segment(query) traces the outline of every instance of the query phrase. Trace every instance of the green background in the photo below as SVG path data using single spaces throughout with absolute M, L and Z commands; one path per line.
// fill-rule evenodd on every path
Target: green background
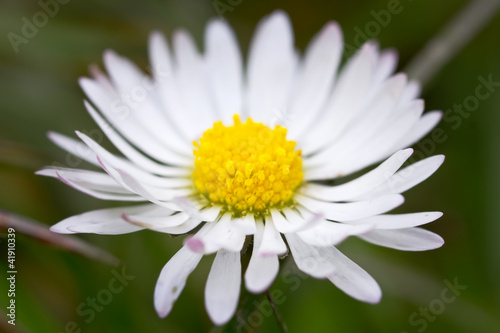
M 288 257 L 282 264 L 282 273 L 272 287 L 280 295 L 277 299 L 280 314 L 292 332 L 500 332 L 500 201 L 500 150 L 500 88 L 461 119 L 460 123 L 442 121 L 439 125 L 447 138 L 438 143 L 428 137 L 414 147 L 425 154 L 446 154 L 446 162 L 433 177 L 405 194 L 406 204 L 397 212 L 444 211 L 444 217 L 426 227 L 442 235 L 446 242 L 442 249 L 426 252 L 400 252 L 366 244 L 351 238 L 339 247 L 375 277 L 385 294 L 379 305 L 363 304 L 345 295 L 327 281 L 300 277 Z M 150 30 L 161 30 L 169 36 L 175 28 L 183 27 L 192 32 L 201 47 L 205 22 L 218 16 L 212 1 L 176 0 L 119 1 L 73 0 L 59 7 L 59 12 L 15 53 L 7 37 L 8 32 L 20 34 L 24 16 L 30 19 L 41 9 L 36 1 L 3 0 L 0 4 L 0 208 L 35 219 L 48 225 L 75 214 L 116 204 L 87 197 L 55 180 L 33 175 L 36 169 L 59 162 L 64 164 L 67 155 L 48 141 L 45 133 L 51 129 L 71 136 L 74 130 L 92 131 L 97 128 L 84 109 L 82 102 L 84 96 L 77 84 L 77 78 L 87 75 L 88 64 L 101 62 L 103 50 L 111 48 L 147 68 L 147 40 Z M 113 267 L 17 234 L 17 324 L 11 332 L 64 332 L 66 323 L 74 320 L 83 332 L 235 332 L 239 322 L 233 320 L 225 329 L 213 328 L 204 309 L 203 290 L 213 256 L 205 258 L 189 279 L 185 289 L 169 317 L 163 320 L 156 316 L 152 300 L 155 283 L 162 267 L 181 245 L 183 240 L 154 232 L 142 232 L 118 236 L 81 235 L 76 236 L 115 254 L 134 278 L 89 324 L 75 312 L 78 306 L 107 286 L 112 276 Z M 363 29 L 375 19 L 370 12 L 386 9 L 389 1 L 267 1 L 244 0 L 223 15 L 236 30 L 242 49 L 246 52 L 254 27 L 260 18 L 278 7 L 288 12 L 294 25 L 297 48 L 302 51 L 312 36 L 329 20 L 337 20 L 344 30 L 346 43 L 355 46 L 355 28 Z M 441 69 L 425 87 L 426 110 L 447 110 L 475 94 L 479 76 L 500 82 L 500 19 L 495 18 L 467 47 Z M 399 71 L 467 1 L 403 0 L 402 9 L 375 36 L 383 47 L 395 47 L 400 53 Z M 264 308 L 259 312 L 254 305 L 265 300 L 265 295 L 253 296 L 241 296 L 239 318 L 251 318 L 255 332 L 280 332 L 274 318 Z M 438 304 L 447 282 L 456 280 L 467 288 L 424 328 L 423 324 L 411 325 L 410 318 L 420 308 Z M 0 308 L 4 322 L 7 302 L 5 232 L 0 233 L 1 264 Z

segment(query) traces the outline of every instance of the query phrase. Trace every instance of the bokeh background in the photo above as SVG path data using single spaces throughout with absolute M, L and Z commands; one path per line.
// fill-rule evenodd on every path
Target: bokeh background
M 74 214 L 117 204 L 87 197 L 55 180 L 33 175 L 34 171 L 46 165 L 67 164 L 67 154 L 49 142 L 45 133 L 50 130 L 70 135 L 76 130 L 91 132 L 97 128 L 83 107 L 83 94 L 77 84 L 77 78 L 87 75 L 89 63 L 102 64 L 102 52 L 109 47 L 147 68 L 147 40 L 150 30 L 161 30 L 169 36 L 175 28 L 183 27 L 193 33 L 201 48 L 205 22 L 218 16 L 215 4 L 230 4 L 223 16 L 235 27 L 242 49 L 246 52 L 254 27 L 260 18 L 278 7 L 288 12 L 294 25 L 297 48 L 302 51 L 312 36 L 329 20 L 337 20 L 343 28 L 346 42 L 356 48 L 356 33 L 375 20 L 372 11 L 386 10 L 391 0 L 354 1 L 262 1 L 252 0 L 232 1 L 156 0 L 134 1 L 62 0 L 57 13 L 15 52 L 7 36 L 11 32 L 21 35 L 24 16 L 30 20 L 42 9 L 37 1 L 1 0 L 0 9 L 0 209 L 39 221 L 47 226 Z M 300 276 L 289 257 L 282 262 L 282 273 L 271 288 L 281 295 L 277 301 L 280 313 L 291 332 L 500 332 L 500 176 L 500 87 L 495 87 L 489 96 L 454 121 L 442 121 L 438 126 L 446 138 L 438 142 L 430 136 L 414 147 L 423 155 L 446 154 L 446 161 L 439 171 L 427 181 L 406 193 L 406 204 L 397 212 L 444 211 L 444 217 L 425 227 L 444 236 L 446 243 L 441 249 L 427 252 L 400 252 L 365 244 L 357 239 L 348 239 L 340 248 L 375 277 L 385 293 L 379 305 L 362 304 L 345 295 L 328 282 Z M 7 287 L 4 276 L 7 269 L 5 230 L 0 230 L 0 298 L 1 330 L 13 332 L 92 332 L 236 332 L 280 332 L 275 319 L 267 310 L 264 296 L 242 294 L 238 319 L 250 321 L 244 329 L 236 318 L 224 328 L 213 327 L 204 311 L 203 290 L 213 257 L 205 258 L 189 279 L 169 318 L 159 319 L 154 311 L 152 299 L 155 282 L 162 267 L 181 245 L 182 239 L 147 231 L 119 236 L 80 235 L 74 237 L 112 253 L 121 261 L 120 268 L 63 249 L 57 245 L 17 232 L 17 326 L 6 325 Z M 494 18 L 472 42 L 441 69 L 423 89 L 427 110 L 447 110 L 471 100 L 480 84 L 479 77 L 500 81 L 500 19 Z M 412 58 L 468 1 L 400 0 L 402 10 L 375 34 L 382 48 L 396 47 L 400 54 L 400 71 Z M 123 266 L 135 278 L 88 322 L 76 312 L 78 306 L 107 287 L 115 269 L 120 272 Z M 467 287 L 450 303 L 441 302 L 443 290 L 454 280 Z M 428 319 L 423 320 L 419 308 L 434 307 Z

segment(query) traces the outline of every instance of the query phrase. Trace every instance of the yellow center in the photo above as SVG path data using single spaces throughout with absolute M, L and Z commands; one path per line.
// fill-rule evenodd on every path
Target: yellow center
M 273 129 L 249 119 L 244 124 L 240 121 L 239 116 L 234 115 L 234 126 L 225 126 L 220 122 L 215 123 L 213 127 L 204 132 L 199 142 L 194 142 L 195 169 L 193 173 L 194 184 L 198 191 L 212 203 L 223 205 L 228 210 L 237 214 L 247 211 L 253 211 L 259 213 L 273 207 L 281 207 L 291 203 L 294 190 L 300 185 L 303 179 L 301 151 L 295 150 L 296 142 L 286 140 L 287 130 L 279 125 Z

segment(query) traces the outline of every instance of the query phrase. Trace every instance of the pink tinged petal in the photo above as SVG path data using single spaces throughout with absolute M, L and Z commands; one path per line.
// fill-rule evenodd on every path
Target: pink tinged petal
M 88 170 L 64 168 L 52 167 L 48 167 L 48 168 L 37 171 L 34 174 L 56 178 L 62 178 L 77 184 L 83 187 L 98 191 L 120 194 L 133 194 L 124 188 L 106 173 L 92 171 Z
M 409 81 L 402 94 L 399 105 L 403 105 L 412 100 L 417 98 L 420 94 L 421 90 L 420 84 L 418 82 L 414 81 Z
M 67 179 L 57 171 L 56 172 L 57 176 L 59 180 L 60 180 L 67 185 L 79 191 L 95 198 L 103 200 L 122 201 L 129 201 L 136 202 L 147 201 L 146 199 L 140 196 L 131 194 L 132 195 L 116 193 L 112 193 L 95 190 L 89 187 L 68 179 Z
M 235 312 L 237 307 L 240 292 L 241 282 L 241 270 L 240 253 L 222 250 L 218 251 L 209 274 L 205 290 L 205 304 L 207 312 L 211 320 L 217 325 L 222 325 L 226 323 L 231 319 Z
M 205 31 L 206 51 L 206 59 L 208 75 L 208 83 L 213 93 L 216 106 L 222 121 L 226 124 L 232 124 L 232 116 L 235 114 L 241 114 L 242 110 L 243 92 L 243 71 L 242 58 L 236 37 L 228 24 L 220 19 L 209 23 Z
M 377 283 L 368 273 L 355 263 L 348 258 L 338 250 L 336 248 L 332 247 L 334 259 L 333 260 L 337 269 L 335 273 L 327 278 L 340 289 L 348 295 L 360 301 L 374 304 L 380 302 L 382 294 L 380 287 Z
M 112 177 L 126 188 L 147 200 L 160 206 L 172 209 L 177 211 L 182 210 L 176 204 L 172 202 L 173 199 L 190 193 L 189 190 L 185 191 L 174 189 L 160 189 L 151 187 L 141 183 L 133 176 L 123 170 L 116 169 L 106 164 L 98 158 L 104 170 Z
M 374 198 L 379 196 L 405 192 L 407 190 L 417 185 L 425 180 L 429 177 L 441 166 L 445 159 L 444 155 L 436 155 L 417 162 L 401 170 L 390 177 L 383 183 L 376 188 L 357 198 L 360 200 L 364 200 Z
M 117 92 L 116 91 L 113 85 L 105 73 L 102 72 L 96 64 L 91 64 L 89 67 L 89 72 L 93 79 L 98 83 L 110 94 L 114 94 Z
M 96 210 L 77 215 L 67 218 L 49 228 L 52 232 L 68 234 L 75 233 L 87 233 L 110 234 L 122 234 L 142 230 L 143 228 L 129 224 L 122 220 L 120 216 L 124 213 L 133 214 L 143 214 L 158 208 L 153 205 L 149 204 L 145 205 L 104 209 Z
M 53 132 L 49 132 L 48 135 L 49 139 L 53 142 L 58 146 L 63 149 L 75 156 L 80 158 L 85 161 L 94 165 L 99 165 L 96 158 L 96 154 L 86 145 L 79 141 L 61 134 Z
M 283 255 L 287 253 L 288 249 L 279 232 L 276 228 L 271 217 L 267 215 L 265 223 L 260 221 L 256 223 L 264 223 L 264 229 L 262 242 L 259 248 L 258 253 L 263 256 L 274 255 Z
M 281 11 L 275 11 L 260 22 L 253 37 L 250 48 L 248 64 L 248 116 L 259 122 L 269 123 L 284 113 L 292 82 L 293 77 L 297 64 L 297 57 L 295 53 L 293 33 L 291 23 L 287 14 Z
M 143 170 L 123 159 L 114 155 L 109 152 L 88 136 L 80 132 L 76 131 L 76 133 L 85 144 L 95 152 L 98 163 L 103 167 L 103 162 L 108 168 L 107 172 L 113 169 L 122 169 L 128 173 L 132 174 L 146 184 L 156 187 L 175 188 L 189 185 L 189 180 L 178 178 L 168 178 L 156 176 L 149 172 Z M 111 175 L 114 179 L 113 175 Z
M 403 165 L 413 152 L 412 148 L 397 152 L 377 167 L 369 172 L 347 183 L 335 186 L 329 186 L 313 184 L 308 184 L 304 191 L 305 194 L 314 198 L 326 201 L 346 201 L 351 200 L 377 187 L 393 175 Z
M 113 144 L 133 163 L 139 166 L 149 172 L 164 176 L 184 176 L 190 173 L 184 168 L 178 168 L 161 165 L 153 161 L 135 149 L 108 124 L 86 100 L 84 103 L 89 113 Z M 192 162 L 192 158 L 190 157 L 185 159 L 184 165 L 188 165 Z
M 294 234 L 285 234 L 286 238 L 290 247 L 294 260 L 300 270 L 309 275 L 315 278 L 322 279 L 332 275 L 336 269 L 333 263 L 333 258 L 331 249 L 326 247 L 317 247 L 306 243 L 300 239 L 300 237 Z
M 385 213 L 401 205 L 404 201 L 404 197 L 397 194 L 378 197 L 371 200 L 360 201 L 345 203 L 336 203 L 326 202 L 307 197 L 296 195 L 295 198 L 298 202 L 308 210 L 318 214 L 322 214 L 327 219 L 337 221 L 347 221 L 356 220 L 375 215 Z
M 278 274 L 279 270 L 279 261 L 277 255 L 263 256 L 259 254 L 259 249 L 262 243 L 264 228 L 261 222 L 256 225 L 256 232 L 254 238 L 254 243 L 252 255 L 244 277 L 247 290 L 253 293 L 258 294 L 263 292 L 269 288 Z
M 417 227 L 412 228 L 391 230 L 375 230 L 365 235 L 359 236 L 361 238 L 366 241 L 377 245 L 404 251 L 421 251 L 432 250 L 440 247 L 444 244 L 444 240 L 438 235 L 430 231 Z
M 197 248 L 202 248 L 205 254 L 213 253 L 221 249 L 224 249 L 228 251 L 237 252 L 241 251 L 246 236 L 238 230 L 235 226 L 236 221 L 232 220 L 231 214 L 225 213 L 217 223 L 213 223 L 214 226 L 203 236 L 197 235 L 190 240 L 190 242 L 196 242 L 200 241 L 203 243 L 203 247 L 195 246 Z
M 309 129 L 318 114 L 325 103 L 331 90 L 340 61 L 343 48 L 343 40 L 341 28 L 336 22 L 329 22 L 323 28 L 311 41 L 306 50 L 298 85 L 296 89 L 296 93 L 291 97 L 290 108 L 283 122 L 288 129 L 287 136 L 294 140 L 300 137 L 300 134 Z
M 422 212 L 420 213 L 401 214 L 385 215 L 378 215 L 359 220 L 344 222 L 353 225 L 358 225 L 367 224 L 371 225 L 376 229 L 401 229 L 413 227 L 418 226 L 435 221 L 444 214 L 440 212 Z
M 203 225 L 195 235 L 186 237 L 183 242 L 187 248 L 192 251 L 199 253 L 206 254 L 206 248 L 207 244 L 206 237 L 215 226 L 215 223 L 208 223 Z
M 159 316 L 162 318 L 166 317 L 170 312 L 175 302 L 178 298 L 184 287 L 189 274 L 194 270 L 200 261 L 203 255 L 190 251 L 185 247 L 183 247 L 171 258 L 163 268 L 157 282 L 154 293 L 154 303 L 155 309 Z

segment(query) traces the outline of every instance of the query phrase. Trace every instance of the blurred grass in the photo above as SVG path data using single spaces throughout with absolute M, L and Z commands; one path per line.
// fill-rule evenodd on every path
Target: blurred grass
M 382 303 L 376 306 L 363 304 L 348 297 L 325 281 L 299 278 L 300 286 L 294 290 L 297 275 L 279 277 L 273 288 L 282 291 L 287 300 L 278 307 L 291 332 L 416 332 L 418 328 L 409 324 L 410 315 L 440 296 L 444 280 L 457 278 L 469 288 L 426 328 L 426 332 L 499 332 L 500 268 L 498 256 L 500 252 L 499 155 L 500 92 L 495 92 L 455 130 L 446 121 L 439 124 L 449 138 L 435 147 L 435 153 L 445 154 L 448 158 L 442 168 L 426 182 L 406 193 L 406 203 L 400 211 L 441 210 L 445 216 L 427 228 L 442 235 L 447 242 L 441 250 L 419 253 L 406 253 L 370 246 L 355 240 L 349 240 L 340 247 L 370 272 L 379 282 L 384 292 Z M 0 126 L 0 207 L 35 219 L 50 225 L 68 216 L 114 205 L 86 197 L 54 180 L 35 176 L 33 172 L 42 166 L 65 161 L 66 154 L 46 140 L 45 132 L 52 130 L 71 135 L 75 129 L 89 131 L 96 128 L 82 106 L 83 94 L 77 86 L 77 78 L 86 74 L 90 63 L 101 63 L 102 52 L 109 47 L 132 59 L 144 68 L 147 64 L 147 34 L 154 29 L 170 34 L 176 28 L 183 27 L 192 32 L 201 47 L 204 23 L 217 15 L 211 1 L 78 1 L 74 0 L 59 7 L 59 13 L 15 54 L 6 36 L 0 44 L 0 91 L 2 96 Z M 181 239 L 145 231 L 140 233 L 118 236 L 84 235 L 80 237 L 116 255 L 135 278 L 90 324 L 75 312 L 78 305 L 105 288 L 112 277 L 111 267 L 41 244 L 21 235 L 17 236 L 18 294 L 18 327 L 27 332 L 63 332 L 67 322 L 75 321 L 84 332 L 208 332 L 212 327 L 204 310 L 203 291 L 212 258 L 205 258 L 189 279 L 186 288 L 167 319 L 160 320 L 154 312 L 152 298 L 155 282 L 162 267 L 181 245 Z M 329 20 L 336 20 L 343 26 L 346 43 L 354 45 L 355 27 L 362 29 L 373 19 L 369 11 L 386 9 L 389 1 L 268 1 L 245 0 L 224 16 L 236 29 L 243 51 L 247 49 L 255 25 L 260 18 L 279 7 L 290 13 L 296 34 L 296 46 L 302 51 L 312 36 Z M 500 80 L 500 47 L 498 40 L 500 21 L 497 17 L 471 44 L 445 67 L 424 90 L 427 109 L 447 110 L 474 93 L 479 75 Z M 403 68 L 413 56 L 466 1 L 442 2 L 418 0 L 401 2 L 403 10 L 376 36 L 382 47 L 397 47 L 401 59 L 399 68 Z M 35 1 L 6 0 L 0 3 L 0 31 L 3 36 L 10 32 L 20 33 L 22 16 L 30 17 L 40 9 Z M 242 296 L 243 312 L 252 313 L 254 300 L 263 301 L 265 296 Z M 256 331 L 279 332 L 274 318 L 268 317 Z M 6 305 L 6 283 L 2 282 L 0 292 L 1 305 Z M 282 262 L 283 272 L 295 272 L 289 262 Z M 0 270 L 5 271 L 5 252 L 2 247 Z M 226 331 L 239 325 L 235 318 Z M 6 239 L 0 234 L 0 244 Z

